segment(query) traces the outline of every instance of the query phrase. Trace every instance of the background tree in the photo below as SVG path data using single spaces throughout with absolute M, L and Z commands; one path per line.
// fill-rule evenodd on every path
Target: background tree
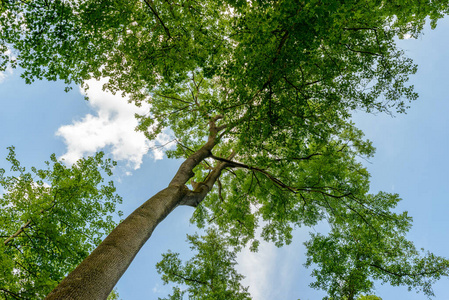
M 375 112 L 405 111 L 405 99 L 413 100 L 417 96 L 405 82 L 417 68 L 396 47 L 394 38 L 406 34 L 417 36 L 428 16 L 433 24 L 449 10 L 447 1 L 429 1 L 400 5 L 396 2 L 364 1 L 311 1 L 299 3 L 294 1 L 209 1 L 199 4 L 193 1 L 179 3 L 167 1 L 79 1 L 72 3 L 57 1 L 40 1 L 26 2 L 9 0 L 3 3 L 0 42 L 4 48 L 13 46 L 17 64 L 24 68 L 23 76 L 27 82 L 42 78 L 82 84 L 87 78 L 109 77 L 107 89 L 128 94 L 137 104 L 149 100 L 153 109 L 141 119 L 141 128 L 151 139 L 165 128 L 171 128 L 178 145 L 172 156 L 186 159 L 167 188 L 148 200 L 113 231 L 105 240 L 48 298 L 105 298 L 159 222 L 178 205 L 199 206 L 194 216 L 200 226 L 210 220 L 231 233 L 235 245 L 253 240 L 258 219 L 265 220 L 262 236 L 278 245 L 290 242 L 293 226 L 311 226 L 324 219 L 332 223 L 340 219 L 355 224 L 368 224 L 366 214 L 374 214 L 377 223 L 396 218 L 391 205 L 380 211 L 375 201 L 390 202 L 396 196 L 387 194 L 369 195 L 369 175 L 355 157 L 373 155 L 373 148 L 349 120 L 353 109 Z M 220 177 L 216 190 L 211 189 Z M 4 55 L 5 63 L 12 58 Z M 77 278 L 90 278 L 83 282 Z
M 308 259 L 306 263 L 306 267 L 315 266 L 312 274 L 317 280 L 310 285 L 315 288 L 325 289 L 331 299 L 343 299 L 352 300 L 364 293 L 374 292 L 374 280 L 390 283 L 395 286 L 404 285 L 408 286 L 410 291 L 413 287 L 429 296 L 434 296 L 431 285 L 442 276 L 448 276 L 449 261 L 440 257 L 435 257 L 432 253 L 421 254 L 410 241 L 406 240 L 406 234 L 411 227 L 411 218 L 405 212 L 394 217 L 391 221 L 377 222 L 375 214 L 365 214 L 367 222 L 363 224 L 355 224 L 351 222 L 334 222 L 329 235 L 317 234 L 311 234 L 312 238 L 306 243 Z M 379 199 L 373 202 L 380 206 L 386 205 L 394 207 L 399 198 L 391 198 L 389 203 Z
M 119 295 L 116 289 L 113 289 L 109 295 L 107 299 L 108 300 L 120 300 Z
M 381 300 L 383 299 L 379 297 L 374 295 L 359 295 L 361 296 L 357 297 L 357 300 Z M 347 300 L 347 298 L 343 297 L 345 298 L 339 298 L 337 299 Z M 326 298 L 329 300 L 333 300 L 335 298 Z M 300 300 L 299 298 L 298 300 Z
M 115 188 L 112 181 L 103 186 L 103 174 L 111 175 L 114 164 L 110 159 L 103 159 L 103 153 L 80 160 L 70 168 L 57 161 L 53 154 L 45 169 L 31 168 L 31 172 L 27 172 L 17 159 L 13 147 L 10 147 L 7 159 L 11 166 L 10 172 L 0 168 L 0 184 L 4 191 L 0 198 L 0 235 L 2 239 L 0 246 L 0 291 L 2 299 L 42 299 L 99 244 L 104 235 L 108 233 L 117 225 L 112 219 L 111 215 L 115 210 L 116 204 L 121 202 L 121 198 L 115 194 Z
M 358 300 L 381 300 L 383 299 L 374 295 L 362 295 L 358 297 Z
M 235 271 L 237 248 L 231 249 L 226 241 L 217 230 L 210 228 L 204 236 L 200 237 L 196 234 L 186 236 L 194 256 L 183 264 L 178 253 L 170 252 L 163 254 L 163 258 L 156 266 L 158 273 L 162 274 L 162 278 L 165 284 L 172 282 L 178 284 L 173 289 L 173 294 L 169 295 L 169 299 L 183 299 L 183 295 L 187 292 L 190 299 L 234 299 L 249 300 L 251 298 L 246 288 L 241 286 L 240 281 L 244 277 Z M 187 290 L 182 290 L 182 287 L 187 286 Z
M 372 295 L 362 295 L 358 297 L 357 300 L 382 300 L 382 298 Z

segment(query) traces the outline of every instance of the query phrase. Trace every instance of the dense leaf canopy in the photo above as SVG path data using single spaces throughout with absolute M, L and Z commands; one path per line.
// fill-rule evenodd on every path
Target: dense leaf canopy
M 430 282 L 448 273 L 447 261 L 431 254 L 422 258 L 404 237 L 411 221 L 407 215 L 392 212 L 399 200 L 398 195 L 383 193 L 369 195 L 369 175 L 358 158 L 372 156 L 375 150 L 350 120 L 353 110 L 393 113 L 405 111 L 409 101 L 417 98 L 412 86 L 407 85 L 408 78 L 417 68 L 396 45 L 396 38 L 419 36 L 427 17 L 434 28 L 438 19 L 449 12 L 448 1 L 382 1 L 378 0 L 348 1 L 329 0 L 293 1 L 249 1 L 233 0 L 211 1 L 122 1 L 114 0 L 54 1 L 42 0 L 30 1 L 8 0 L 2 2 L 2 17 L 0 21 L 0 45 L 4 51 L 2 65 L 21 66 L 26 82 L 44 78 L 80 84 L 91 78 L 109 78 L 105 89 L 126 94 L 138 105 L 144 101 L 150 102 L 152 110 L 140 118 L 139 128 L 151 139 L 163 130 L 169 130 L 178 146 L 169 156 L 188 158 L 202 149 L 207 141 L 213 143 L 206 157 L 196 163 L 191 183 L 194 192 L 216 180 L 216 188 L 202 201 L 189 205 L 198 206 L 193 218 L 201 227 L 211 221 L 230 234 L 230 243 L 235 246 L 252 241 L 256 250 L 255 228 L 262 219 L 262 237 L 279 245 L 291 242 L 293 227 L 312 226 L 323 220 L 328 221 L 332 229 L 329 236 L 315 235 L 308 244 L 310 260 L 321 268 L 315 287 L 327 288 L 332 296 L 343 292 L 341 281 L 357 284 L 357 292 L 370 290 L 372 278 L 419 288 L 431 296 Z M 325 260 L 332 251 L 337 256 L 330 266 Z

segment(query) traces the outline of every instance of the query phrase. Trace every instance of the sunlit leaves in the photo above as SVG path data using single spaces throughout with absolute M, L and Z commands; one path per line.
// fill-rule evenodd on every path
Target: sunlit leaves
M 256 228 L 262 225 L 262 237 L 280 246 L 291 241 L 293 228 L 300 226 L 312 226 L 324 220 L 349 243 L 348 232 L 356 234 L 356 228 L 362 228 L 357 239 L 364 242 L 356 252 L 343 251 L 333 266 L 337 270 L 326 270 L 328 256 L 324 252 L 348 245 L 316 236 L 315 240 L 328 248 L 309 252 L 311 260 L 324 269 L 317 285 L 337 291 L 341 282 L 357 282 L 357 292 L 371 289 L 369 275 L 396 284 L 416 286 L 431 294 L 427 277 L 405 280 L 406 276 L 389 276 L 387 271 L 371 274 L 365 269 L 367 260 L 384 262 L 378 253 L 389 249 L 392 239 L 401 242 L 397 246 L 407 258 L 414 256 L 413 244 L 401 238 L 411 224 L 407 214 L 392 213 L 400 198 L 384 193 L 369 195 L 369 175 L 358 159 L 372 156 L 375 148 L 349 120 L 354 110 L 390 113 L 405 112 L 408 102 L 418 98 L 407 78 L 416 72 L 416 66 L 396 45 L 396 38 L 407 34 L 417 38 L 428 16 L 434 28 L 436 20 L 449 12 L 448 1 L 340 1 L 336 0 L 284 1 L 258 0 L 186 1 L 134 0 L 27 1 L 11 0 L 3 2 L 0 24 L 0 46 L 3 53 L 11 46 L 27 82 L 43 78 L 81 84 L 91 77 L 108 77 L 106 89 L 127 94 L 138 104 L 147 100 L 152 108 L 142 117 L 138 129 L 152 139 L 165 130 L 169 130 L 178 147 L 167 154 L 171 157 L 186 158 L 202 147 L 209 138 L 215 143 L 207 158 L 197 164 L 190 184 L 201 183 L 219 162 L 227 165 L 214 189 L 195 211 L 194 220 L 202 227 L 211 222 L 230 235 L 229 244 L 239 247 L 251 241 L 257 249 Z M 12 178 L 4 181 L 7 190 L 17 184 L 17 204 L 24 212 L 16 215 L 11 207 L 4 215 L 22 224 L 35 219 L 52 229 L 50 236 L 59 231 L 50 224 L 59 224 L 40 211 L 60 197 L 93 197 L 98 201 L 98 193 L 111 198 L 113 186 L 101 187 L 101 192 L 90 186 L 82 193 L 86 176 L 70 172 L 55 161 L 51 172 L 35 171 L 42 182 L 31 185 L 32 177 L 11 157 L 14 172 L 23 173 L 15 183 Z M 92 219 L 91 212 L 113 210 L 111 202 L 70 203 L 57 209 L 64 214 L 70 212 L 80 219 L 72 220 L 83 228 L 83 218 Z M 442 271 L 434 273 L 432 279 L 446 274 L 445 261 L 431 255 L 424 259 L 402 261 L 393 253 L 400 265 L 388 265 L 392 268 L 420 268 L 440 266 Z M 109 226 L 100 219 L 85 229 Z M 340 274 L 350 260 L 353 273 Z M 368 255 L 364 266 L 356 259 L 358 254 Z M 181 298 L 182 290 L 175 290 L 174 298 Z M 3 56 L 0 66 L 4 67 L 9 56 Z M 77 210 L 82 204 L 91 210 Z M 376 246 L 365 251 L 369 242 Z M 30 205 L 28 199 L 35 199 L 36 205 Z
M 103 185 L 103 175 L 111 175 L 115 163 L 108 159 L 103 159 L 103 152 L 80 160 L 70 168 L 59 162 L 53 154 L 45 170 L 32 167 L 29 173 L 17 159 L 13 147 L 10 147 L 7 159 L 11 166 L 9 170 L 0 169 L 0 184 L 3 189 L 3 193 L 0 198 L 0 233 L 1 239 L 0 290 L 6 298 L 14 296 L 29 299 L 41 299 L 98 244 L 103 236 L 111 231 L 116 225 L 111 216 L 115 211 L 116 204 L 121 202 L 121 198 L 115 194 L 115 188 L 112 182 Z

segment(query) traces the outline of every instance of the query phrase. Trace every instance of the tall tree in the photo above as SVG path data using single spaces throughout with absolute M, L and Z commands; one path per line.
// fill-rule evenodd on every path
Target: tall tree
M 116 204 L 121 202 L 121 198 L 115 194 L 115 188 L 112 182 L 102 185 L 104 173 L 111 175 L 111 169 L 114 164 L 111 160 L 102 158 L 103 154 L 99 153 L 93 157 L 79 160 L 76 164 L 69 168 L 57 161 L 55 155 L 51 156 L 47 169 L 32 168 L 30 173 L 17 160 L 13 147 L 10 147 L 7 159 L 11 165 L 10 172 L 0 167 L 0 185 L 3 190 L 0 199 L 0 236 L 2 240 L 0 244 L 0 298 L 5 299 L 42 299 L 101 242 L 101 239 L 117 225 L 112 219 L 111 213 L 115 211 Z
M 49 295 L 47 299 L 104 299 L 156 227 L 177 205 L 197 206 L 194 217 L 200 226 L 209 221 L 230 232 L 234 245 L 254 241 L 258 219 L 264 220 L 262 237 L 279 245 L 290 242 L 293 226 L 311 226 L 326 218 L 332 224 L 342 222 L 377 228 L 372 224 L 401 218 L 390 211 L 395 205 L 382 206 L 377 203 L 395 203 L 396 196 L 384 193 L 369 195 L 369 175 L 356 158 L 373 155 L 374 149 L 350 120 L 352 110 L 375 112 L 404 112 L 407 106 L 406 101 L 418 97 L 407 84 L 408 76 L 416 71 L 416 66 L 396 47 L 395 38 L 408 34 L 416 37 L 429 17 L 434 28 L 438 19 L 449 12 L 448 0 L 409 2 L 367 0 L 359 1 L 318 0 L 304 1 L 254 1 L 238 0 L 204 1 L 110 0 L 58 1 L 41 0 L 31 1 L 7 0 L 2 2 L 2 17 L 0 21 L 0 46 L 4 51 L 2 66 L 10 62 L 23 68 L 23 76 L 28 83 L 43 78 L 81 84 L 90 78 L 109 77 L 106 89 L 127 94 L 138 105 L 144 101 L 152 103 L 151 111 L 141 118 L 140 129 L 151 139 L 165 128 L 170 128 L 177 142 L 177 150 L 170 152 L 171 156 L 185 159 L 167 188 L 153 196 L 127 218 Z M 14 57 L 6 55 L 7 48 L 13 48 Z

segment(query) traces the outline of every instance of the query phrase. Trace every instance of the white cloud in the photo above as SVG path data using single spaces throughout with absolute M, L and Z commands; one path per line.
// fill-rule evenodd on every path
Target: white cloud
M 411 39 L 412 37 L 412 35 L 407 33 L 408 34 L 404 34 L 403 39 Z
M 159 293 L 157 294 L 161 293 L 161 289 L 159 284 L 157 283 L 153 288 L 152 290 L 154 294 Z
M 156 141 L 150 141 L 140 132 L 134 131 L 138 123 L 135 118 L 135 114 L 146 114 L 150 108 L 149 104 L 144 104 L 140 107 L 137 107 L 133 104 L 128 103 L 127 99 L 118 94 L 114 95 L 111 93 L 103 91 L 102 87 L 106 80 L 99 81 L 91 80 L 87 82 L 89 88 L 86 93 L 81 89 L 81 93 L 86 94 L 89 98 L 89 105 L 96 111 L 96 115 L 88 114 L 78 121 L 74 121 L 71 125 L 66 125 L 62 126 L 57 130 L 56 135 L 62 137 L 67 146 L 67 151 L 62 157 L 67 163 L 72 164 L 85 155 L 92 154 L 97 151 L 110 151 L 114 160 L 121 161 L 127 161 L 130 167 L 138 169 L 142 162 L 143 156 L 149 152 L 151 148 L 155 146 L 155 142 L 159 144 L 166 143 L 169 137 L 165 134 L 160 135 Z M 155 148 L 152 152 L 154 159 L 158 160 L 163 158 L 163 151 Z
M 2 83 L 7 76 L 5 73 L 6 72 L 0 72 L 0 83 Z
M 266 300 L 270 299 L 270 294 L 273 290 L 272 274 L 276 267 L 275 264 L 277 254 L 276 252 L 277 248 L 271 243 L 264 242 L 262 241 L 259 246 L 259 251 L 255 253 L 246 248 L 238 255 L 238 264 L 237 268 L 240 273 L 246 277 L 242 281 L 242 286 L 249 286 L 249 291 L 253 299 L 258 300 Z
M 298 292 L 298 285 L 308 286 L 306 285 L 311 282 L 310 272 L 304 269 L 303 265 L 306 261 L 304 241 L 309 239 L 309 234 L 310 228 L 298 228 L 293 231 L 293 240 L 291 244 L 278 248 L 271 242 L 260 240 L 259 250 L 255 253 L 246 248 L 238 254 L 237 261 L 238 261 L 237 270 L 246 277 L 242 281 L 242 286 L 248 286 L 253 300 L 288 299 L 297 299 L 302 296 Z M 326 231 L 328 227 L 319 225 L 319 229 L 323 228 L 322 232 Z M 261 228 L 256 229 L 256 236 L 260 236 Z M 262 227 L 265 222 L 261 222 Z
M 0 73 L 0 83 L 1 83 L 9 76 L 13 73 L 13 69 L 9 66 L 8 66 L 5 71 L 1 72 Z M 8 49 L 4 54 L 8 55 L 10 58 L 11 59 L 15 59 L 15 57 L 12 53 L 11 50 Z

